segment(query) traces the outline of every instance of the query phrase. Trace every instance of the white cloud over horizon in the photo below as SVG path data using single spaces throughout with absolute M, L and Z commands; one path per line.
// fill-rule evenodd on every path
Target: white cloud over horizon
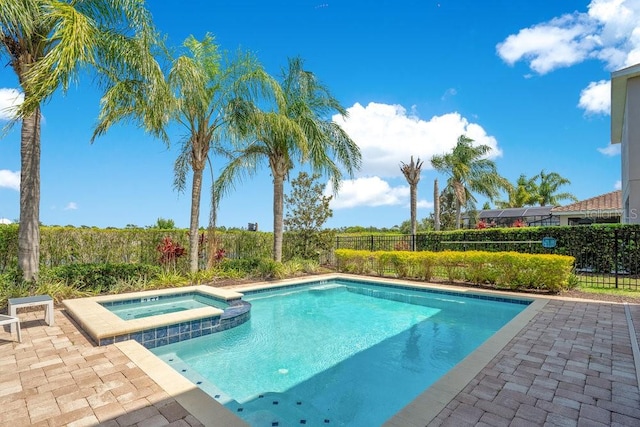
M 621 190 L 622 188 L 622 184 L 621 180 L 619 180 L 614 183 L 614 189 L 617 190 Z
M 346 180 L 341 183 L 339 194 L 334 195 L 330 203 L 331 209 L 339 209 L 363 206 L 376 207 L 374 206 L 397 205 L 404 204 L 409 197 L 410 190 L 408 185 L 403 185 L 395 187 L 391 187 L 389 183 L 379 177 L 375 176 L 373 177 L 364 177 L 351 180 Z M 325 189 L 325 195 L 330 194 L 330 182 Z
M 7 121 L 12 120 L 15 116 L 15 112 L 17 107 L 23 102 L 24 98 L 24 94 L 16 89 L 12 88 L 0 88 L 0 121 Z
M 540 75 L 546 74 L 560 68 L 570 67 L 588 60 L 598 60 L 604 63 L 604 69 L 611 71 L 633 65 L 640 62 L 640 0 L 592 0 L 587 7 L 587 12 L 577 12 L 566 14 L 521 30 L 509 36 L 496 46 L 497 53 L 507 64 L 512 65 L 520 61 L 526 62 L 532 71 Z M 582 90 L 578 106 L 588 113 L 609 114 L 610 108 L 610 92 L 609 81 L 589 82 L 586 88 Z
M 356 179 L 343 181 L 339 194 L 332 199 L 331 205 L 333 209 L 353 208 L 359 206 L 409 205 L 409 185 L 391 186 L 387 180 L 399 178 L 405 179 L 400 169 L 401 162 L 408 163 L 411 157 L 423 161 L 422 171 L 431 170 L 430 158 L 436 154 L 443 154 L 452 150 L 460 135 L 465 135 L 474 140 L 474 144 L 484 144 L 492 147 L 490 158 L 500 157 L 502 153 L 495 138 L 487 134 L 483 127 L 466 119 L 456 112 L 435 116 L 428 120 L 420 119 L 416 107 L 412 106 L 409 113 L 403 106 L 371 102 L 365 106 L 358 103 L 347 109 L 349 116 L 345 119 L 338 115 L 334 116 L 333 120 L 340 125 L 359 146 L 362 154 L 362 169 L 357 172 Z M 432 203 L 425 200 L 419 200 L 418 207 L 432 208 Z
M 19 191 L 20 187 L 20 171 L 0 170 L 0 188 L 8 188 L 14 190 Z

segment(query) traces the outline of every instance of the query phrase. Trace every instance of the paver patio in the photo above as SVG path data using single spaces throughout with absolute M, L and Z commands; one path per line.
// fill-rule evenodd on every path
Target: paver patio
M 407 426 L 544 426 L 640 426 L 640 395 L 637 370 L 640 360 L 635 359 L 629 324 L 635 325 L 635 340 L 640 340 L 640 306 L 568 300 L 553 298 L 434 419 L 407 422 Z M 115 346 L 96 347 L 58 306 L 55 311 L 55 326 L 47 327 L 40 312 L 22 313 L 23 343 L 17 343 L 6 328 L 0 331 L 0 426 L 85 426 L 94 425 L 117 426 L 225 426 L 216 420 L 197 420 Z

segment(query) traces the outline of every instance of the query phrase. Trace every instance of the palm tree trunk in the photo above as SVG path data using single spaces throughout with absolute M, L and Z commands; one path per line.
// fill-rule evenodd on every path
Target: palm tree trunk
M 411 183 L 410 188 L 410 199 L 411 207 L 410 205 L 411 219 L 411 223 L 412 245 L 412 250 L 415 251 L 415 242 L 417 230 L 417 185 Z
M 273 175 L 274 190 L 273 211 L 274 244 L 273 246 L 273 259 L 277 262 L 281 262 L 282 258 L 283 228 L 283 205 L 284 201 L 283 196 L 283 190 L 284 176 L 275 172 Z
M 456 229 L 460 229 L 461 228 L 462 216 L 462 205 L 460 201 L 456 198 L 455 204 L 456 208 Z
M 39 218 L 40 192 L 40 130 L 41 122 L 40 110 L 38 106 L 31 114 L 23 118 L 21 133 L 21 171 L 20 194 L 20 212 L 18 238 L 18 263 L 24 279 L 29 282 L 37 279 L 39 270 L 40 241 Z
M 190 268 L 190 272 L 194 273 L 198 271 L 199 267 L 199 219 L 200 203 L 202 184 L 203 168 L 197 168 L 193 167 L 193 176 L 191 206 L 189 238 L 189 248 Z
M 439 232 L 440 228 L 440 197 L 437 177 L 434 181 L 434 230 Z

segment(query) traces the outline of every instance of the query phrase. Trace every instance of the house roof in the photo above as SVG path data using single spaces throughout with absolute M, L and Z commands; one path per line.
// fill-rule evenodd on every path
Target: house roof
M 604 213 L 607 212 L 622 212 L 622 193 L 620 189 L 612 192 L 564 206 L 555 207 L 551 210 L 553 214 L 592 212 L 596 211 Z

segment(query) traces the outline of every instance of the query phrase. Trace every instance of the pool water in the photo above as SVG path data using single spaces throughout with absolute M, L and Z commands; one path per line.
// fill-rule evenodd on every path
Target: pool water
M 166 295 L 153 297 L 139 298 L 131 300 L 100 303 L 123 320 L 129 320 L 170 313 L 211 306 L 224 309 L 228 304 L 206 295 L 193 292 L 176 295 Z
M 317 425 L 374 426 L 382 424 L 448 371 L 525 308 L 526 303 L 511 303 L 438 293 L 431 293 L 350 282 L 306 286 L 245 295 L 243 299 L 252 303 L 251 321 L 225 332 L 156 348 L 153 352 L 253 426 Z

